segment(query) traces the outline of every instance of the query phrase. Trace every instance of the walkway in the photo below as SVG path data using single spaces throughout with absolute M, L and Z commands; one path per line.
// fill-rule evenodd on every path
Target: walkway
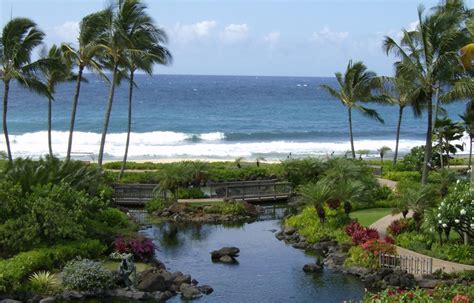
M 381 186 L 386 186 L 393 190 L 397 189 L 396 188 L 397 182 L 395 181 L 390 180 L 377 177 L 376 178 L 378 182 Z
M 433 258 L 433 271 L 441 269 L 445 272 L 449 273 L 458 272 L 466 270 L 474 270 L 474 266 L 456 263 L 443 260 L 435 258 Z M 384 217 L 373 223 L 370 227 L 377 229 L 381 238 L 385 237 L 386 233 L 386 229 L 390 224 L 393 221 L 401 218 L 403 216 L 400 214 L 396 215 L 388 215 Z M 431 258 L 431 257 L 397 246 L 396 246 L 398 254 L 402 256 L 412 257 L 427 258 Z M 407 215 L 411 217 L 411 214 Z

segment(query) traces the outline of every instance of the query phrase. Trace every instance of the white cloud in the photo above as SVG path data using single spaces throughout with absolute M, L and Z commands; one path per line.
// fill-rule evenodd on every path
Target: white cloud
M 169 35 L 173 37 L 173 40 L 184 43 L 192 41 L 201 38 L 205 37 L 210 36 L 211 31 L 217 24 L 217 22 L 213 20 L 206 20 L 192 24 L 183 24 L 177 23 L 172 30 L 173 35 Z
M 249 29 L 248 25 L 246 24 L 231 24 L 227 26 L 221 34 L 221 38 L 224 42 L 229 43 L 233 43 L 241 41 L 246 39 L 248 35 Z
M 271 32 L 264 37 L 264 41 L 268 43 L 271 47 L 275 46 L 280 40 L 280 36 L 281 36 L 280 32 Z
M 349 32 L 337 32 L 332 30 L 328 27 L 324 27 L 322 30 L 313 33 L 311 41 L 312 40 L 321 43 L 327 42 L 332 43 L 340 43 L 346 39 L 349 35 Z
M 68 21 L 58 26 L 53 27 L 50 34 L 53 39 L 62 42 L 76 43 L 78 35 L 79 35 L 79 22 L 75 21 Z

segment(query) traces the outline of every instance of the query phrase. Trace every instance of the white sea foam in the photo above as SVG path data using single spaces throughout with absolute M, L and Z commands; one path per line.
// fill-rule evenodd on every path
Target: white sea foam
M 224 141 L 225 135 L 219 132 L 195 135 L 168 131 L 142 133 L 131 133 L 129 155 L 131 159 L 150 158 L 223 158 L 252 157 L 256 154 L 263 155 L 267 158 L 285 158 L 290 153 L 295 156 L 310 155 L 343 154 L 350 149 L 349 141 L 331 142 L 309 142 L 282 140 L 276 141 L 252 142 L 234 142 Z M 12 150 L 15 156 L 27 156 L 36 157 L 47 154 L 47 131 L 37 132 L 11 136 Z M 98 154 L 101 134 L 88 132 L 74 132 L 73 152 Z M 108 158 L 119 158 L 123 155 L 126 137 L 126 133 L 112 133 L 107 136 L 105 151 Z M 377 149 L 383 146 L 388 146 L 394 149 L 394 140 L 355 140 L 356 150 L 368 150 L 375 154 Z M 64 156 L 66 152 L 68 136 L 67 132 L 53 131 L 53 150 L 59 156 Z M 425 144 L 420 140 L 401 140 L 399 147 L 400 153 L 407 153 L 412 147 Z M 3 135 L 0 139 L 0 150 L 4 148 L 4 140 Z M 192 141 L 193 136 L 202 140 L 196 142 Z

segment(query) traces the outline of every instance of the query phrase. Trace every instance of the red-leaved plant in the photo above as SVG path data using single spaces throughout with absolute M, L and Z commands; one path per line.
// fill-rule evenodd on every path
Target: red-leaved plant
M 357 222 L 351 222 L 345 227 L 345 231 L 347 235 L 351 236 L 353 244 L 362 244 L 371 239 L 378 239 L 379 235 L 377 230 L 372 228 L 367 228 L 361 225 Z
M 154 241 L 141 236 L 137 236 L 139 237 L 127 238 L 121 237 L 117 237 L 114 242 L 114 249 L 121 253 L 132 253 L 137 260 L 144 261 L 151 259 L 154 255 L 156 247 L 153 242 Z

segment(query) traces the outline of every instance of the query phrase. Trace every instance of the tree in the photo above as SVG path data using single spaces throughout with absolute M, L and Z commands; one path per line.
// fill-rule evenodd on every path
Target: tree
M 334 192 L 330 183 L 324 180 L 321 180 L 315 183 L 310 183 L 303 185 L 298 188 L 298 192 L 302 197 L 303 201 L 308 204 L 312 204 L 315 208 L 321 223 L 325 223 L 326 214 L 324 208 L 324 204 L 334 197 Z
M 406 187 L 401 190 L 399 197 L 399 204 L 403 210 L 409 209 L 413 211 L 413 218 L 415 222 L 415 227 L 417 232 L 421 231 L 420 230 L 422 221 L 423 221 L 424 215 L 425 210 L 429 209 L 434 204 L 435 200 L 434 201 L 435 195 L 432 186 L 421 186 L 416 187 Z
M 128 0 L 121 4 L 126 5 L 136 6 L 136 14 L 141 15 L 133 20 L 134 24 L 129 24 L 125 30 L 131 49 L 137 49 L 141 52 L 132 51 L 128 51 L 126 61 L 126 69 L 128 70 L 129 80 L 128 115 L 127 136 L 123 161 L 122 167 L 119 176 L 119 180 L 123 175 L 127 159 L 130 139 L 132 119 L 132 99 L 134 83 L 134 75 L 137 70 L 144 71 L 151 76 L 153 72 L 153 64 L 156 63 L 164 65 L 171 63 L 172 57 L 168 49 L 160 45 L 167 42 L 167 36 L 165 32 L 155 26 L 151 17 L 145 13 L 146 6 L 141 4 L 139 0 Z
M 70 122 L 68 144 L 67 148 L 66 161 L 70 161 L 77 108 L 80 93 L 81 83 L 83 80 L 83 73 L 86 68 L 99 73 L 104 78 L 101 65 L 97 61 L 97 59 L 102 47 L 98 42 L 99 38 L 103 35 L 106 28 L 106 22 L 108 17 L 111 13 L 111 9 L 106 9 L 99 12 L 88 15 L 81 20 L 79 28 L 78 45 L 77 49 L 69 44 L 62 44 L 61 47 L 65 56 L 75 64 L 78 68 L 78 72 L 76 80 L 76 87 L 72 102 L 72 106 Z
M 470 140 L 469 147 L 469 159 L 468 166 L 471 171 L 472 169 L 472 142 L 474 138 L 474 104 L 473 100 L 471 100 L 466 107 L 466 109 L 463 115 L 459 115 L 462 120 L 462 121 L 464 128 L 468 135 Z
M 387 152 L 391 151 L 391 148 L 387 146 L 383 146 L 377 150 L 379 153 L 381 160 L 381 165 L 383 166 L 384 157 Z
M 434 131 L 434 137 L 438 140 L 438 144 L 433 147 L 434 150 L 438 150 L 440 157 L 440 166 L 443 170 L 444 166 L 445 158 L 449 168 L 450 153 L 455 154 L 458 149 L 462 151 L 464 146 L 460 144 L 451 144 L 450 142 L 461 139 L 463 136 L 464 128 L 458 123 L 454 123 L 450 118 L 446 118 L 436 120 Z
M 400 42 L 396 42 L 393 38 L 385 37 L 384 48 L 387 54 L 392 53 L 401 59 L 395 63 L 397 74 L 404 78 L 411 80 L 419 89 L 415 99 L 417 103 L 421 104 L 427 113 L 427 125 L 425 151 L 422 172 L 422 184 L 426 185 L 429 172 L 432 153 L 433 107 L 433 96 L 440 87 L 448 83 L 453 84 L 453 70 L 460 68 L 461 64 L 458 54 L 459 45 L 465 40 L 465 35 L 458 29 L 463 17 L 458 12 L 441 9 L 436 13 L 429 15 L 424 15 L 424 9 L 421 5 L 418 9 L 418 27 L 412 31 L 403 30 L 403 37 Z M 458 83 L 458 86 L 453 85 L 449 88 L 458 92 L 466 87 L 466 83 Z
M 2 119 L 8 159 L 11 163 L 12 156 L 7 125 L 7 114 L 10 84 L 12 80 L 15 80 L 21 85 L 40 94 L 47 95 L 47 91 L 44 85 L 36 78 L 35 73 L 38 68 L 42 65 L 42 61 L 38 60 L 32 62 L 31 58 L 31 54 L 34 49 L 42 43 L 44 37 L 44 33 L 38 29 L 36 23 L 26 18 L 14 18 L 4 26 L 0 40 L 0 78 L 4 84 L 3 107 L 3 114 Z
M 403 78 L 399 75 L 395 75 L 395 77 L 382 77 L 378 78 L 381 95 L 376 97 L 380 101 L 387 104 L 398 105 L 399 110 L 398 113 L 398 119 L 396 133 L 396 138 L 393 162 L 393 165 L 396 165 L 398 157 L 399 141 L 402 121 L 404 109 L 408 106 L 412 106 L 415 117 L 419 117 L 421 113 L 420 105 L 416 103 L 416 97 L 419 93 L 419 88 L 414 85 L 412 81 Z
M 361 62 L 354 63 L 350 60 L 343 76 L 339 71 L 335 75 L 338 83 L 339 89 L 336 89 L 328 85 L 320 85 L 325 90 L 332 96 L 337 99 L 347 108 L 348 112 L 349 133 L 350 139 L 352 157 L 355 159 L 355 151 L 353 138 L 352 115 L 353 108 L 368 117 L 383 123 L 383 120 L 375 110 L 367 108 L 359 104 L 361 102 L 367 101 L 371 99 L 371 92 L 374 87 L 375 72 L 367 71 L 367 67 Z
M 73 74 L 70 62 L 65 58 L 62 51 L 60 47 L 53 45 L 42 58 L 55 61 L 55 64 L 46 64 L 41 67 L 41 71 L 45 80 L 48 94 L 48 145 L 49 155 L 53 158 L 52 141 L 51 133 L 52 129 L 52 106 L 53 96 L 57 85 L 62 82 L 69 81 L 76 79 L 75 75 Z

